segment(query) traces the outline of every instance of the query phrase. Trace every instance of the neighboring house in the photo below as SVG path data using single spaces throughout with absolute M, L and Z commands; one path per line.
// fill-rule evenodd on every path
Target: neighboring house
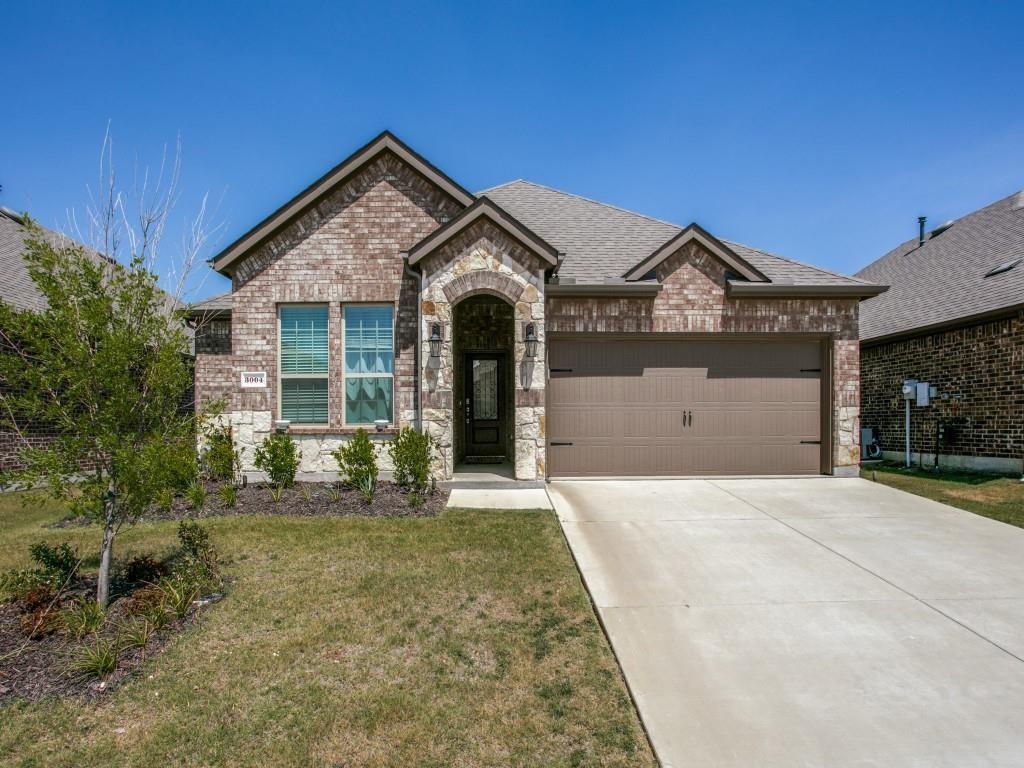
M 382 428 L 381 441 L 405 424 L 425 429 L 438 440 L 440 473 L 449 478 L 459 463 L 508 462 L 519 480 L 554 476 L 768 474 L 853 474 L 858 464 L 859 349 L 857 331 L 859 302 L 885 288 L 722 240 L 693 224 L 685 228 L 522 180 L 473 195 L 386 131 L 331 170 L 212 259 L 213 269 L 232 279 L 232 291 L 197 306 L 197 401 L 221 400 L 247 470 L 252 468 L 253 449 L 275 428 L 286 429 L 301 445 L 303 471 L 335 471 L 330 452 L 359 426 Z
M 26 230 L 22 216 L 0 206 L 0 300 L 19 308 L 37 311 L 46 307 L 46 300 L 33 283 L 24 260 Z M 41 423 L 25 424 L 20 435 L 14 432 L 0 431 L 0 470 L 12 469 L 18 465 L 17 453 L 26 445 L 40 447 L 49 442 L 56 435 L 53 426 Z M 43 228 L 44 233 L 56 243 L 65 239 L 62 234 Z
M 926 233 L 921 219 L 919 237 L 905 242 L 858 273 L 859 279 L 891 285 L 890 291 L 861 304 L 862 425 L 877 429 L 886 457 L 902 459 L 905 446 L 903 380 L 914 379 L 934 385 L 936 392 L 927 405 L 911 404 L 911 444 L 914 462 L 933 463 L 939 430 L 940 465 L 1021 473 L 1024 449 L 1024 195 L 1022 191 Z

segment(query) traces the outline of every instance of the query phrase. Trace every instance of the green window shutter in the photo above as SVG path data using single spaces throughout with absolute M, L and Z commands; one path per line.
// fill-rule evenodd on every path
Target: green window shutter
M 282 379 L 281 384 L 281 415 L 282 419 L 301 424 L 309 424 L 328 423 L 328 379 L 304 379 Z
M 302 306 L 300 307 L 281 307 L 280 312 L 280 354 L 282 374 L 326 374 L 328 370 L 328 308 L 324 306 Z

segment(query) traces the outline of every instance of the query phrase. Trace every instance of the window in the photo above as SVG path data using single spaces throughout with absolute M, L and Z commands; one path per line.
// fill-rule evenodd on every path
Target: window
M 324 305 L 307 305 L 303 306 L 284 306 L 279 309 L 280 375 L 280 418 L 299 424 L 327 424 L 328 417 L 328 307 Z
M 345 424 L 350 425 L 368 425 L 379 419 L 393 422 L 393 368 L 394 354 L 393 307 L 389 305 L 348 305 L 343 308 L 344 332 Z

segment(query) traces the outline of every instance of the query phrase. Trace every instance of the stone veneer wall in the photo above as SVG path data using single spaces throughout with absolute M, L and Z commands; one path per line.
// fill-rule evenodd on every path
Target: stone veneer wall
M 862 424 L 879 429 L 883 450 L 899 453 L 904 450 L 904 402 L 899 391 L 903 381 L 911 377 L 937 386 L 940 396 L 924 408 L 911 404 L 911 453 L 934 454 L 937 420 L 964 416 L 968 422 L 955 432 L 951 443 L 940 450 L 940 465 L 944 459 L 958 465 L 1021 471 L 1021 460 L 1024 455 L 1024 387 L 1020 381 L 1024 365 L 1024 311 L 1015 316 L 877 344 L 866 343 L 861 352 L 863 388 L 862 403 Z M 976 457 L 974 461 L 952 459 L 947 457 Z
M 483 293 L 501 298 L 514 306 L 515 335 L 512 353 L 515 387 L 514 450 L 516 479 L 530 480 L 544 477 L 546 452 L 544 402 L 546 374 L 545 357 L 544 267 L 542 261 L 487 220 L 479 220 L 421 263 L 423 278 L 421 313 L 423 347 L 422 418 L 425 429 L 434 436 L 440 446 L 439 471 L 450 478 L 455 462 L 453 417 L 455 372 L 452 330 L 453 306 L 463 299 Z M 526 322 L 533 322 L 540 342 L 536 359 L 526 359 L 523 338 Z M 442 324 L 444 342 L 439 358 L 430 358 L 428 340 L 434 322 Z
M 277 306 L 282 303 L 325 303 L 329 305 L 331 366 L 342 361 L 341 310 L 342 304 L 374 302 L 395 304 L 396 330 L 395 382 L 394 387 L 395 427 L 411 424 L 415 416 L 416 378 L 416 308 L 419 297 L 419 280 L 404 274 L 401 253 L 459 213 L 463 206 L 389 152 L 385 152 L 303 211 L 292 222 L 254 249 L 234 270 L 230 354 L 197 354 L 197 400 L 200 407 L 222 396 L 226 400 L 223 421 L 231 425 L 247 471 L 252 469 L 253 449 L 269 434 L 277 414 Z M 335 468 L 329 454 L 351 429 L 343 425 L 344 394 L 342 379 L 332 367 L 329 386 L 329 425 L 291 428 L 303 452 L 302 471 L 331 471 Z M 239 377 L 242 370 L 265 370 L 269 381 L 267 389 L 239 389 Z
M 860 391 L 857 299 L 786 299 L 728 298 L 725 293 L 726 267 L 699 244 L 691 242 L 657 267 L 656 275 L 665 287 L 653 298 L 589 298 L 550 297 L 547 302 L 547 333 L 586 332 L 642 333 L 648 332 L 685 333 L 804 333 L 829 334 L 832 339 L 833 419 L 833 462 L 837 474 L 849 474 L 856 469 L 860 457 L 858 416 Z

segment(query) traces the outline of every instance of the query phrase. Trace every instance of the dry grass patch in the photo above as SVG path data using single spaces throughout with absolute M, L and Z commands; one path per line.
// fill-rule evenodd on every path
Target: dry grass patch
M 207 520 L 216 547 L 227 557 L 232 597 L 142 667 L 141 673 L 102 701 L 84 704 L 60 701 L 13 705 L 0 713 L 0 764 L 26 766 L 152 765 L 395 766 L 640 766 L 655 765 L 616 666 L 551 513 L 452 510 L 437 518 L 403 519 L 236 517 Z M 54 530 L 43 527 L 63 513 L 58 507 L 21 509 L 2 496 L 0 514 L 5 546 L 0 549 L 0 568 L 17 567 L 28 541 L 73 539 L 83 549 L 95 546 L 98 531 L 88 528 Z M 173 545 L 174 524 L 145 522 L 119 537 L 120 557 Z

